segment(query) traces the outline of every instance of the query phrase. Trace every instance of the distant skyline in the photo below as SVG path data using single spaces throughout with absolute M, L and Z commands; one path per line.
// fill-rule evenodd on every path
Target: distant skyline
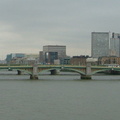
M 67 55 L 71 56 L 76 55 L 91 55 L 91 32 L 111 32 L 120 33 L 119 25 L 120 17 L 119 13 L 120 9 L 119 4 L 120 6 L 120 0 L 58 0 L 5 0 L 1 0 L 0 3 L 0 49 L 1 47 L 0 54 L 0 59 L 5 59 L 6 55 L 12 53 L 39 53 L 42 49 L 44 45 L 66 45 Z

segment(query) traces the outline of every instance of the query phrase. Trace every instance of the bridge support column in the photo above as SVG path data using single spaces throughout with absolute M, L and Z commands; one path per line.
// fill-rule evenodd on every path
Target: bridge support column
M 23 73 L 19 70 L 17 70 L 18 73 L 16 74 L 20 75 Z
M 88 80 L 89 79 L 90 80 L 91 79 L 91 75 L 81 75 L 81 79 L 85 79 Z
M 36 75 L 30 75 L 30 79 L 37 80 L 38 78 L 38 76 Z
M 51 75 L 56 75 L 60 73 L 60 70 L 58 70 L 54 69 L 56 70 L 51 70 Z
M 91 75 L 91 64 L 92 63 L 88 62 L 86 64 L 86 75 Z
M 37 65 L 33 65 L 33 70 L 31 76 L 30 74 L 30 79 L 32 79 L 37 80 L 38 78 L 38 66 Z
M 81 75 L 81 79 L 88 79 L 86 80 L 91 79 L 91 62 L 87 62 L 86 65 L 86 74 L 85 75 Z

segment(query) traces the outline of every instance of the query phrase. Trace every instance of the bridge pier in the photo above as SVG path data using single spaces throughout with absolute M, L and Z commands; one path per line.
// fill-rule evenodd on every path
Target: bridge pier
M 81 75 L 81 79 L 88 79 L 86 80 L 91 79 L 92 79 L 91 76 L 91 62 L 87 61 L 86 64 L 86 74 L 85 75 Z
M 54 69 L 56 70 L 51 70 L 51 75 L 58 75 L 60 72 L 60 70 Z
M 38 78 L 38 76 L 36 75 L 30 75 L 30 79 L 37 80 Z
M 20 75 L 23 73 L 19 70 L 17 70 L 18 73 L 16 74 Z
M 87 80 L 90 79 L 88 80 L 92 79 L 91 76 L 91 75 L 81 75 L 81 79 L 85 79 Z
M 37 80 L 38 78 L 38 66 L 37 65 L 33 65 L 32 75 L 31 73 L 30 78 L 30 79 Z

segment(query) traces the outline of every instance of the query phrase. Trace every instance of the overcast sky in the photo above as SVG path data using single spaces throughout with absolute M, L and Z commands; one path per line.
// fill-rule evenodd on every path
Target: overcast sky
M 76 55 L 91 55 L 91 32 L 113 32 L 120 33 L 120 0 L 0 0 L 0 59 L 4 59 L 7 54 L 14 53 L 39 53 L 42 49 L 44 45 L 66 45 L 67 51 L 67 55 L 71 56 Z

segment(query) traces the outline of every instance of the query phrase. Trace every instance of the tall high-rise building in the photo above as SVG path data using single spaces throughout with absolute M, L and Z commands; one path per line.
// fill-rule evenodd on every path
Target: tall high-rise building
M 91 39 L 91 55 L 93 58 L 97 58 L 103 56 L 109 56 L 109 32 L 92 32 Z
M 111 56 L 115 56 L 120 57 L 120 33 L 112 33 L 112 38 L 110 38 L 110 54 Z

